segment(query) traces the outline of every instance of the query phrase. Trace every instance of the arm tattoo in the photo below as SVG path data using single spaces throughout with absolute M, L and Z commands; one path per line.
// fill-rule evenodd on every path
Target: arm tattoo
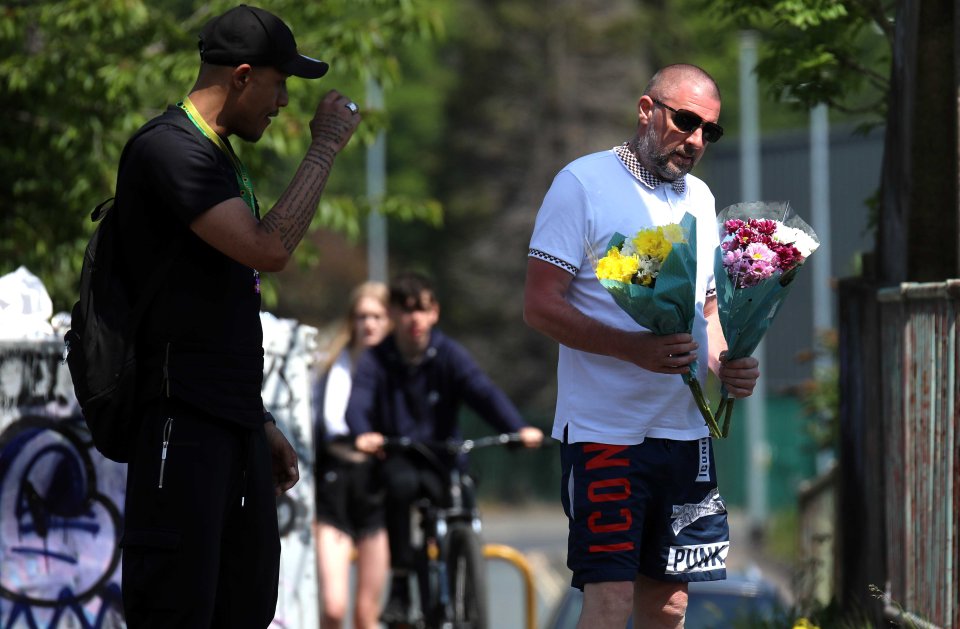
M 327 140 L 338 146 L 342 145 L 345 135 L 350 131 L 350 124 L 344 120 L 333 118 L 335 119 L 326 119 L 317 123 L 317 126 L 312 129 L 315 138 L 320 139 Z
M 321 145 L 313 143 L 305 156 L 293 179 L 272 210 L 261 219 L 262 228 L 269 234 L 278 233 L 283 246 L 288 253 L 292 253 L 308 230 L 333 165 L 335 151 L 325 144 Z

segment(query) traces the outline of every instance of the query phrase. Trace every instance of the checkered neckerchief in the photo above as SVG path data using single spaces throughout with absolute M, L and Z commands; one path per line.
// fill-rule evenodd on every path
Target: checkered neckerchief
M 620 159 L 631 173 L 647 187 L 652 190 L 662 184 L 670 184 L 678 195 L 683 195 L 685 191 L 685 176 L 673 181 L 665 180 L 653 174 L 642 166 L 629 146 L 630 142 L 626 142 L 614 148 L 614 150 Z

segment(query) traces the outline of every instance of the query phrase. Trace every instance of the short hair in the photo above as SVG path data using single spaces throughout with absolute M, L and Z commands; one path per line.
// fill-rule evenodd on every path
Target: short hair
M 390 282 L 389 298 L 390 304 L 408 310 L 427 309 L 437 301 L 433 283 L 425 276 L 416 272 L 408 271 L 397 274 Z
M 712 87 L 716 100 L 721 100 L 720 90 L 716 82 L 711 75 L 696 65 L 679 63 L 666 66 L 662 68 L 651 78 L 644 91 L 644 95 L 655 97 L 663 97 L 679 84 L 687 81 L 708 83 Z

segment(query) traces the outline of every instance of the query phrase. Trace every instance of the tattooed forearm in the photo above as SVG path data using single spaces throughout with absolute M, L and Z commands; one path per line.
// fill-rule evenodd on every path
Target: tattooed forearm
M 312 144 L 304 158 L 304 160 L 317 165 L 329 172 L 332 167 L 334 155 L 336 155 L 328 149 L 320 147 Z
M 291 182 L 272 210 L 261 219 L 262 228 L 268 233 L 279 235 L 282 244 L 287 253 L 292 253 L 307 232 L 332 168 L 336 152 L 326 145 L 314 143 L 309 149 Z
M 331 119 L 315 120 L 311 126 L 311 131 L 314 138 L 328 142 L 336 146 L 341 146 L 349 135 L 351 131 L 351 124 L 343 119 Z

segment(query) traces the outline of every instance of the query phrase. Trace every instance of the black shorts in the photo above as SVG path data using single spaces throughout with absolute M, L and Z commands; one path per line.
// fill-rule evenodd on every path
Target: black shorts
M 371 457 L 358 461 L 340 457 L 335 448 L 319 448 L 316 475 L 315 519 L 319 522 L 328 524 L 350 535 L 355 540 L 385 528 L 384 492 L 380 478 L 379 462 Z
M 729 537 L 725 504 L 718 491 L 710 438 L 688 441 L 647 438 L 642 444 L 629 446 L 588 443 L 563 443 L 561 453 L 563 507 L 569 519 L 568 566 L 573 572 L 572 585 L 580 589 L 587 583 L 633 581 L 640 574 L 659 581 L 682 582 L 725 579 Z

